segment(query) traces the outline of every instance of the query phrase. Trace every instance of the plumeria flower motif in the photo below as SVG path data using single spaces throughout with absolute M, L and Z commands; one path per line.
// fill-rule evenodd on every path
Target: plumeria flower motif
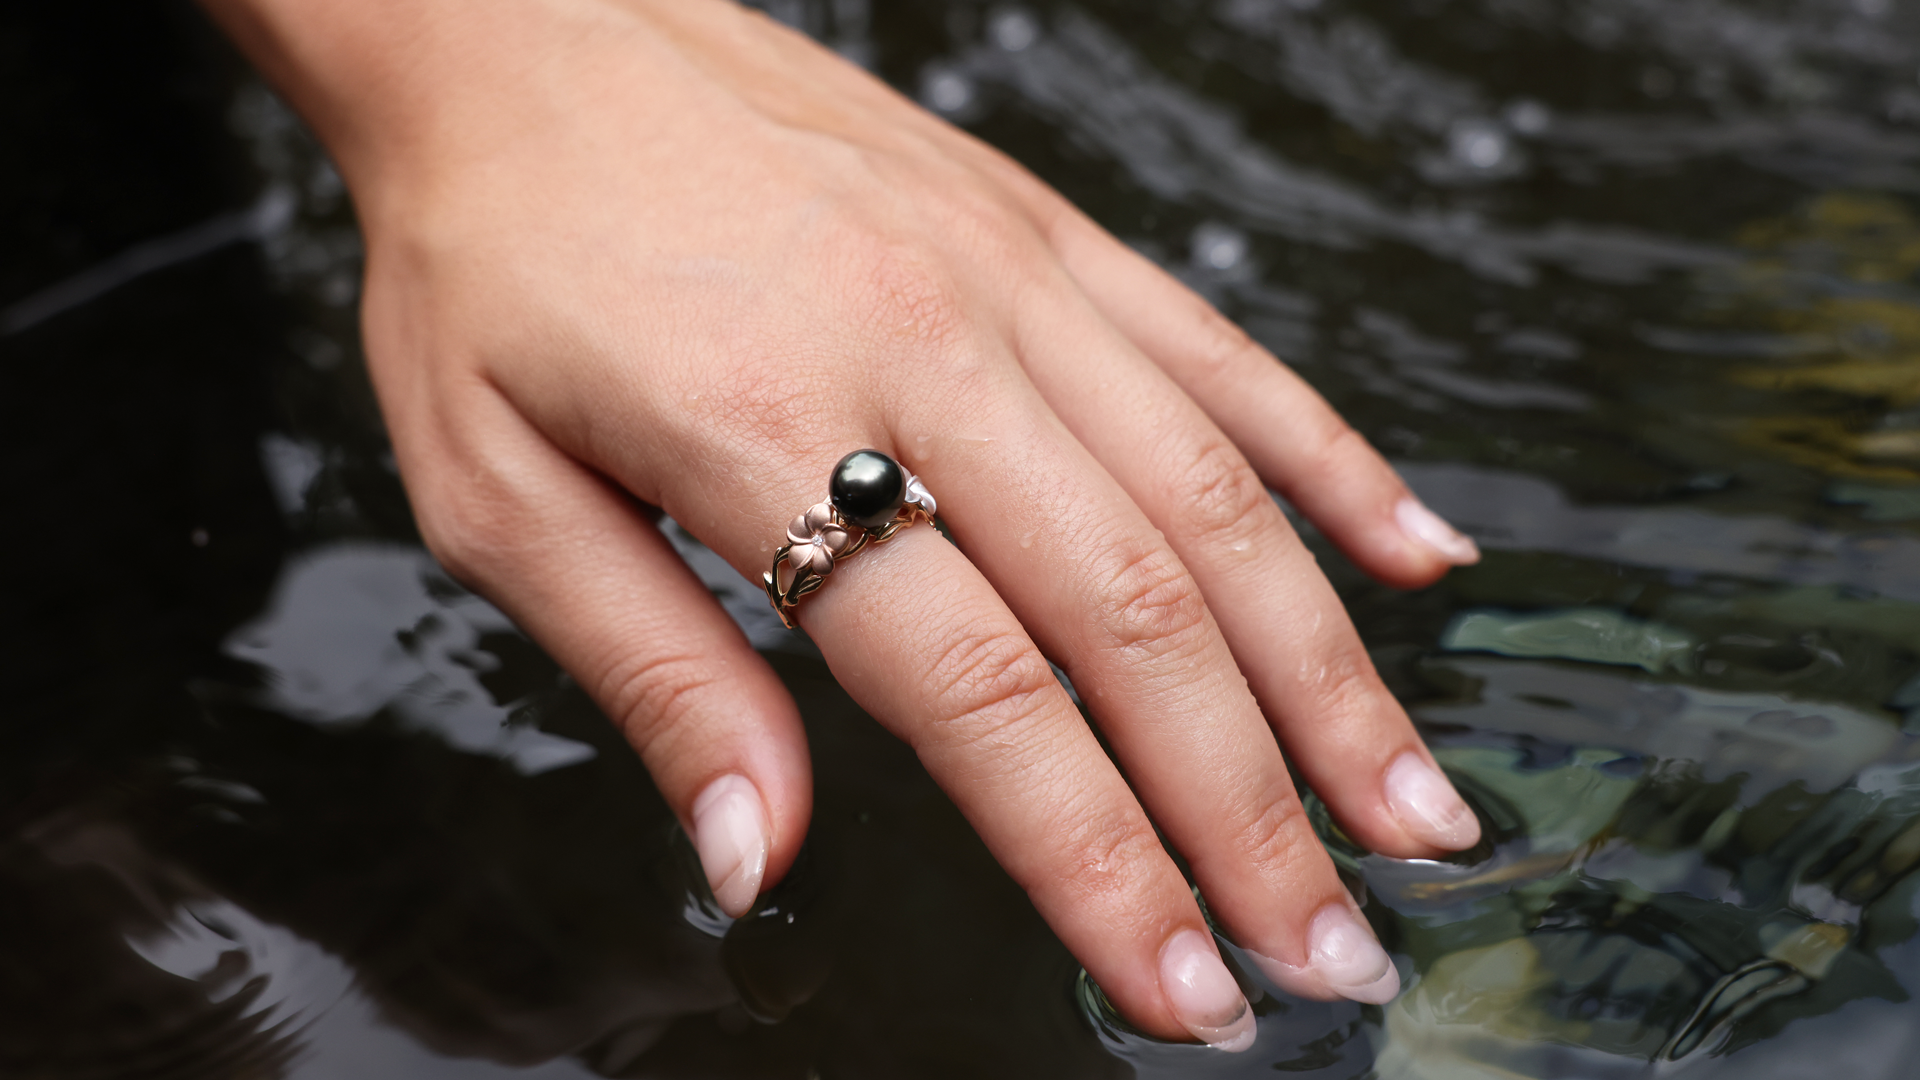
M 832 571 L 834 558 L 844 553 L 852 546 L 853 536 L 846 528 L 837 523 L 831 503 L 823 502 L 813 506 L 790 523 L 787 535 L 791 547 L 786 559 L 797 575 L 810 569 L 815 576 L 824 577 Z
M 907 472 L 906 477 L 904 503 L 918 504 L 930 520 L 936 515 L 936 501 L 917 476 Z

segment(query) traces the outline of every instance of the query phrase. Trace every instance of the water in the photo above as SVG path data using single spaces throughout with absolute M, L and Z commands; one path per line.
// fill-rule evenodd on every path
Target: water
M 18 5 L 1 15 L 0 430 L 6 431 L 5 722 L 0 734 L 0 1074 L 25 1077 L 1158 1076 L 1464 1077 L 1905 1077 L 1914 1057 L 1920 971 L 1920 141 L 1920 6 L 1892 0 L 1376 0 L 1106 0 L 1072 5 L 770 0 L 766 7 L 1015 155 L 1286 356 L 1488 552 L 1485 562 L 1417 595 L 1374 587 L 1314 539 L 1386 676 L 1483 816 L 1488 841 L 1452 863 L 1393 863 L 1324 832 L 1411 986 L 1385 1009 L 1260 998 L 1261 1042 L 1241 1058 L 1142 1040 L 1119 1023 L 911 757 L 855 709 L 749 585 L 679 538 L 803 703 L 819 776 L 816 819 L 803 862 L 755 915 L 730 927 L 703 897 L 691 854 L 641 769 L 573 684 L 494 611 L 435 572 L 410 525 L 354 341 L 359 245 L 338 175 L 187 6 Z

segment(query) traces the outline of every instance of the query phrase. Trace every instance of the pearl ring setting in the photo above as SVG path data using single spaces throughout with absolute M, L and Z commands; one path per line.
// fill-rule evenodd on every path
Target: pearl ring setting
M 812 506 L 789 524 L 785 543 L 775 554 L 772 567 L 762 575 L 768 598 L 785 627 L 795 629 L 795 613 L 799 600 L 819 588 L 838 562 L 850 558 L 870 544 L 884 543 L 898 531 L 923 519 L 931 524 L 938 509 L 934 498 L 921 481 L 889 456 L 877 450 L 865 449 L 846 454 L 837 464 L 830 479 L 828 500 Z

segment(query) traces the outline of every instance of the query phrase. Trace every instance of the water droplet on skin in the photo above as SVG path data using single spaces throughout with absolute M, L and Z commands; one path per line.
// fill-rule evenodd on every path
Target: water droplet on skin
M 1031 548 L 1035 534 L 1029 533 L 1022 537 L 1019 542 L 1019 546 L 1023 549 L 1027 549 Z

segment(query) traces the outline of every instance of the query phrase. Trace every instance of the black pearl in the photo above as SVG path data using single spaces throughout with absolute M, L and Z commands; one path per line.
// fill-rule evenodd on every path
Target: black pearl
M 894 519 L 904 502 L 906 474 L 892 458 L 876 450 L 864 449 L 846 455 L 835 467 L 830 484 L 830 499 L 836 510 L 848 521 L 865 529 L 878 529 Z

